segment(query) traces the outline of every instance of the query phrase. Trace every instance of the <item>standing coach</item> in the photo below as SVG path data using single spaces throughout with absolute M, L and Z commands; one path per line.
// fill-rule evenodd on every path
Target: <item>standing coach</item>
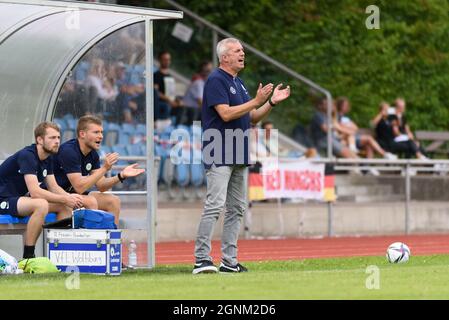
M 281 89 L 282 83 L 273 89 L 273 84 L 259 85 L 255 98 L 251 99 L 243 82 L 237 75 L 244 68 L 245 56 L 244 50 L 240 42 L 233 38 L 227 38 L 217 43 L 217 53 L 219 60 L 219 67 L 211 73 L 205 84 L 202 109 L 203 149 L 203 161 L 206 169 L 207 191 L 204 209 L 199 225 L 195 245 L 195 264 L 192 274 L 223 272 L 233 273 L 249 271 L 237 261 L 237 241 L 242 218 L 247 209 L 247 182 L 249 159 L 248 142 L 250 123 L 256 124 L 267 116 L 273 107 L 290 96 L 290 88 Z M 226 208 L 221 243 L 222 259 L 218 270 L 210 257 L 211 245 L 211 239 L 215 224 L 223 208 Z M 247 137 L 239 142 L 234 142 L 234 135 L 241 133 Z M 233 139 L 226 139 L 230 134 Z M 206 140 L 213 135 L 214 139 Z

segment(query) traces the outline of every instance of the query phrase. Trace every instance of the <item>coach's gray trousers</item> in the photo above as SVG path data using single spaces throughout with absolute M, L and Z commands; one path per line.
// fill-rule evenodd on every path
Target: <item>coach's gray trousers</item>
M 213 260 L 210 256 L 211 248 L 211 238 L 214 230 L 215 224 L 218 219 L 221 212 L 225 208 L 224 222 L 221 241 L 222 260 L 227 264 L 234 265 L 238 264 L 237 257 L 237 242 L 243 215 L 246 213 L 247 208 L 248 168 L 242 165 L 217 167 L 213 165 L 210 169 L 206 170 L 207 190 L 204 209 L 199 226 L 195 244 L 195 255 L 196 261 L 207 260 Z

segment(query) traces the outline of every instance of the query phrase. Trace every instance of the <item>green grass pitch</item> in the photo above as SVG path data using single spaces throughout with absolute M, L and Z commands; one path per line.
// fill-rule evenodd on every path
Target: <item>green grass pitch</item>
M 412 256 L 409 262 L 402 264 L 389 264 L 384 257 L 362 257 L 327 259 L 317 259 L 290 261 L 274 261 L 245 263 L 251 272 L 240 274 L 207 274 L 195 276 L 191 274 L 192 265 L 181 265 L 159 266 L 151 270 L 139 270 L 125 271 L 119 277 L 88 275 L 83 274 L 79 276 L 79 289 L 67 289 L 76 285 L 76 281 L 67 274 L 0 276 L 1 299 L 151 299 L 166 300 L 175 299 L 186 300 L 267 299 L 271 300 L 324 299 L 449 299 L 449 255 L 435 255 L 433 256 Z

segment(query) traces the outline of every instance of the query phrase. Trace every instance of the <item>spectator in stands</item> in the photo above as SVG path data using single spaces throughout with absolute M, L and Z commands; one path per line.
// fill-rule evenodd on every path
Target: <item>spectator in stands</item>
M 127 107 L 124 113 L 124 122 L 133 124 L 140 123 L 146 123 L 146 91 L 132 98 L 128 102 Z M 160 101 L 159 98 L 158 93 L 155 88 L 153 94 L 154 119 L 161 119 Z
M 118 94 L 118 90 L 115 85 L 114 81 L 108 73 L 108 69 L 106 68 L 103 59 L 96 58 L 92 60 L 91 66 L 87 80 L 87 86 L 89 90 L 93 90 L 98 98 L 96 106 L 93 106 L 94 110 L 89 110 L 93 113 L 103 113 L 107 109 L 107 104 L 114 102 Z
M 182 104 L 185 108 L 186 120 L 183 124 L 192 125 L 192 122 L 201 120 L 201 110 L 203 95 L 204 86 L 205 82 L 213 67 L 212 63 L 210 61 L 206 61 L 201 63 L 198 74 L 197 74 L 192 77 L 192 81 L 187 90 L 183 98 Z
M 395 101 L 395 113 L 392 117 L 392 121 L 393 131 L 395 137 L 395 141 L 406 141 L 410 140 L 418 149 L 420 155 L 421 153 L 420 159 L 424 160 L 428 160 L 423 149 L 421 147 L 419 141 L 415 138 L 413 133 L 408 124 L 405 114 L 406 104 L 404 98 L 397 98 Z
M 398 158 L 393 154 L 384 150 L 376 141 L 372 136 L 368 134 L 364 134 L 360 133 L 357 125 L 348 117 L 351 107 L 349 100 L 345 97 L 341 97 L 337 99 L 338 122 L 340 126 L 346 129 L 346 130 L 349 148 L 355 153 L 357 154 L 360 149 L 364 151 L 367 158 L 373 158 L 375 152 L 380 155 L 386 159 L 394 160 Z
M 118 183 L 123 182 L 126 178 L 138 176 L 145 170 L 138 168 L 138 164 L 133 164 L 126 167 L 117 175 L 113 177 L 105 177 L 106 174 L 118 160 L 118 153 L 107 153 L 102 167 L 100 164 L 98 152 L 103 138 L 103 131 L 101 119 L 91 115 L 87 115 L 80 118 L 77 125 L 77 138 L 68 141 L 62 144 L 55 158 L 55 176 L 58 184 L 67 192 L 93 196 L 97 201 L 98 205 L 98 209 L 110 212 L 115 215 L 115 222 L 118 226 L 120 209 L 120 199 L 115 195 L 103 193 Z M 90 189 L 95 185 L 99 192 L 95 192 Z
M 310 129 L 313 142 L 319 151 L 325 153 L 327 149 L 328 117 L 327 116 L 327 99 L 323 98 L 318 102 L 317 109 L 314 114 L 311 122 Z M 351 132 L 338 124 L 336 117 L 336 112 L 335 103 L 332 103 L 333 111 L 333 118 L 332 120 L 333 124 L 332 139 L 332 151 L 334 155 L 339 157 L 355 159 L 359 157 L 347 146 L 341 140 L 340 134 L 344 133 L 346 134 Z
M 394 126 L 397 131 L 398 123 L 395 108 L 391 108 L 387 102 L 381 102 L 379 109 L 379 113 L 375 116 L 371 122 L 372 125 L 375 129 L 377 140 L 383 149 L 395 154 L 403 154 L 407 159 L 415 156 L 419 159 L 427 159 L 420 150 L 418 146 L 410 139 L 401 140 L 396 138 Z
M 131 104 L 130 103 L 131 100 L 136 98 L 141 95 L 145 93 L 145 87 L 143 83 L 132 84 L 129 80 L 130 80 L 126 73 L 126 68 L 125 64 L 121 60 L 115 65 L 116 71 L 116 75 L 117 79 L 116 81 L 119 93 L 116 100 L 118 108 L 121 110 L 123 118 L 123 122 L 127 123 L 131 123 L 140 122 L 138 118 L 136 121 L 136 114 L 135 114 L 138 109 L 138 107 L 135 102 Z
M 211 238 L 215 224 L 222 210 L 226 207 L 222 239 L 222 260 L 219 268 L 220 272 L 235 273 L 249 271 L 237 260 L 237 241 L 242 218 L 247 209 L 247 184 L 249 159 L 248 154 L 248 140 L 242 136 L 243 142 L 225 136 L 231 132 L 249 134 L 250 123 L 256 124 L 267 116 L 272 108 L 290 96 L 290 87 L 281 90 L 282 83 L 273 89 L 273 84 L 259 85 L 255 98 L 251 99 L 243 82 L 237 75 L 244 68 L 245 58 L 244 50 L 238 39 L 228 38 L 217 43 L 217 53 L 220 63 L 219 68 L 213 71 L 205 83 L 202 110 L 202 128 L 204 133 L 203 137 L 212 132 L 220 135 L 220 143 L 213 138 L 209 140 L 203 140 L 203 161 L 206 168 L 207 186 L 207 192 L 204 209 L 198 229 L 195 245 L 195 262 L 193 274 L 218 271 L 214 265 L 210 256 L 211 248 Z M 209 149 L 215 155 L 208 154 Z
M 22 149 L 5 160 L 0 166 L 0 213 L 20 217 L 30 216 L 25 234 L 25 238 L 23 258 L 35 258 L 35 244 L 40 234 L 48 212 L 57 212 L 57 220 L 71 216 L 72 209 L 84 206 L 91 206 L 95 208 L 96 204 L 94 199 L 83 199 L 78 195 L 68 194 L 57 185 L 53 171 L 53 162 L 50 156 L 58 152 L 60 141 L 60 130 L 56 124 L 49 122 L 42 122 L 34 129 L 35 143 Z M 41 188 L 40 183 L 45 183 L 49 191 Z
M 178 119 L 182 110 L 180 108 L 180 104 L 176 97 L 176 85 L 175 80 L 168 70 L 171 64 L 171 54 L 167 51 L 162 51 L 158 56 L 160 66 L 158 71 L 154 73 L 154 86 L 157 91 L 160 102 L 160 111 L 158 117 L 154 120 L 163 120 L 169 118 L 170 115 L 175 115 Z
M 267 120 L 263 122 L 260 129 L 255 126 L 252 127 L 251 132 L 251 144 L 250 148 L 251 160 L 252 163 L 259 161 L 259 162 L 264 160 L 264 158 L 275 157 L 298 157 L 313 158 L 317 156 L 317 152 L 315 148 L 311 147 L 304 150 L 304 152 L 293 152 L 279 145 L 278 137 L 275 136 L 274 126 L 272 122 Z M 261 167 L 263 163 L 259 163 L 258 166 Z
M 298 123 L 294 128 L 292 134 L 293 139 L 298 143 L 308 149 L 313 150 L 314 154 L 312 157 L 317 156 L 318 154 L 309 135 L 308 131 L 302 124 Z

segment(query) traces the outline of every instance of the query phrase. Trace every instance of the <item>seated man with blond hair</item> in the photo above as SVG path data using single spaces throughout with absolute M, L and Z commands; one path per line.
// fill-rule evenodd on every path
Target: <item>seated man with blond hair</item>
M 116 153 L 107 153 L 102 167 L 100 164 L 100 159 L 97 151 L 99 150 L 103 139 L 103 132 L 102 121 L 97 117 L 91 115 L 87 115 L 80 118 L 77 125 L 77 138 L 68 141 L 62 144 L 59 151 L 55 157 L 55 176 L 58 184 L 68 192 L 96 198 L 98 209 L 112 213 L 115 217 L 115 223 L 117 226 L 119 222 L 120 206 L 120 199 L 115 195 L 103 193 L 118 183 L 122 183 L 126 178 L 138 176 L 146 170 L 138 168 L 138 164 L 132 164 L 123 169 L 118 175 L 111 177 L 105 177 L 106 174 L 118 160 L 119 155 Z M 91 190 L 95 185 L 98 191 Z
M 53 171 L 53 163 L 51 155 L 56 154 L 60 146 L 60 129 L 56 124 L 49 122 L 42 122 L 34 129 L 35 143 L 20 150 L 5 160 L 0 166 L 0 214 L 7 214 L 18 217 L 30 216 L 26 229 L 23 258 L 35 258 L 35 245 L 40 234 L 48 212 L 56 212 L 58 220 L 70 217 L 72 209 L 91 204 L 87 197 L 85 204 L 79 195 L 67 193 L 57 185 Z M 47 190 L 41 187 L 41 183 L 45 183 Z

